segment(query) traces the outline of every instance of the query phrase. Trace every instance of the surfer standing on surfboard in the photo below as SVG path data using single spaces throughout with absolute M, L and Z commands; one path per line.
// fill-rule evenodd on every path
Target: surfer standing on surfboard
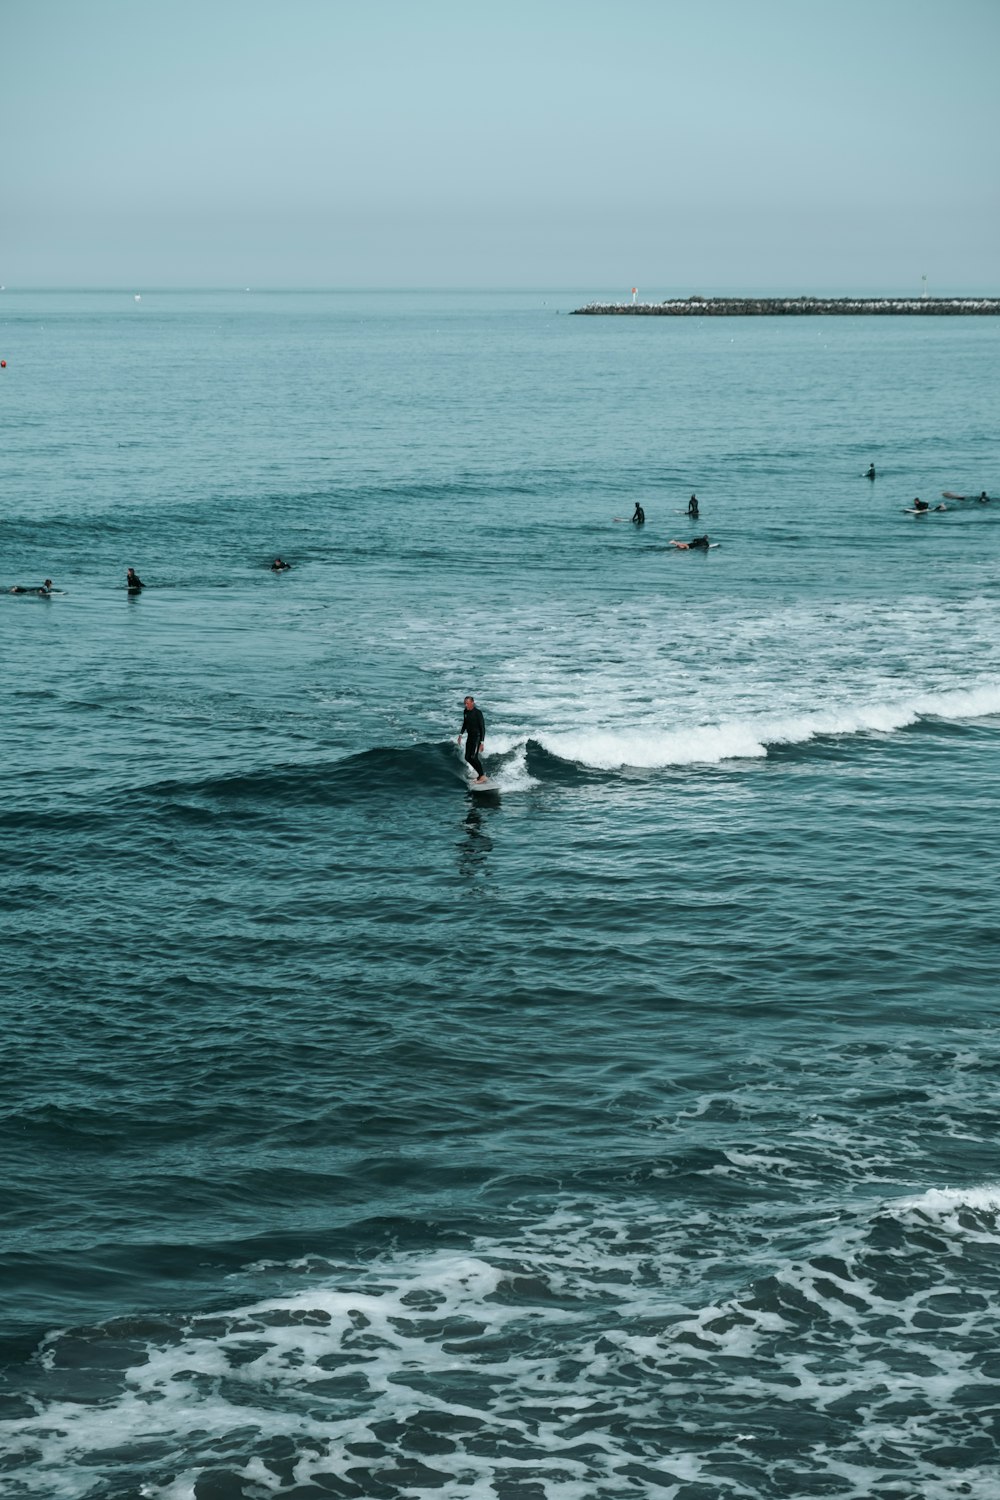
M 476 706 L 473 695 L 467 695 L 464 700 L 464 715 L 461 729 L 457 737 L 457 743 L 461 742 L 463 733 L 466 737 L 465 760 L 476 773 L 477 782 L 481 783 L 487 780 L 479 755 L 484 748 L 485 738 L 485 722 L 483 714 Z

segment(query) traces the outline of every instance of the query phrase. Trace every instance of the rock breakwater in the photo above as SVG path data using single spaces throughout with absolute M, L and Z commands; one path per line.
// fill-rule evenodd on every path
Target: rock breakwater
M 575 315 L 678 316 L 790 316 L 869 315 L 1000 315 L 1000 298 L 943 298 L 923 297 L 873 298 L 763 297 L 746 298 L 692 296 L 686 299 L 670 299 L 658 302 L 591 303 L 573 310 Z

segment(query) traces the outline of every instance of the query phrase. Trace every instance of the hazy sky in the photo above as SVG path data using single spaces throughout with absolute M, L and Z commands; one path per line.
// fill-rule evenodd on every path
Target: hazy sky
M 931 291 L 1000 291 L 1000 0 L 118 0 L 0 0 L 0 67 L 4 136 L 0 162 L 0 281 L 12 286 L 459 286 L 703 291 L 742 289 L 919 291 L 924 273 Z

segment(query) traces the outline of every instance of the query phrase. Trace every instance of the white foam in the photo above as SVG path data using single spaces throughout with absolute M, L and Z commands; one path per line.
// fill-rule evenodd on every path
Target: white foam
M 824 1227 L 801 1256 L 783 1259 L 756 1216 L 748 1224 L 762 1277 L 719 1298 L 705 1294 L 727 1272 L 710 1250 L 723 1232 L 728 1260 L 740 1220 L 710 1212 L 670 1216 L 654 1203 L 623 1205 L 616 1215 L 566 1205 L 466 1254 L 404 1255 L 355 1272 L 302 1261 L 299 1289 L 189 1323 L 136 1358 L 115 1395 L 98 1403 L 51 1401 L 30 1418 L 0 1424 L 0 1436 L 26 1459 L 22 1494 L 76 1500 L 105 1478 L 105 1450 L 114 1464 L 135 1444 L 145 1500 L 192 1500 L 204 1471 L 224 1462 L 250 1494 L 277 1495 L 333 1477 L 349 1487 L 358 1468 L 398 1486 L 398 1465 L 413 1461 L 404 1436 L 410 1424 L 443 1422 L 450 1439 L 425 1459 L 439 1477 L 429 1491 L 416 1478 L 398 1492 L 454 1500 L 495 1500 L 501 1481 L 525 1475 L 554 1500 L 646 1493 L 628 1473 L 637 1458 L 658 1477 L 654 1493 L 669 1496 L 687 1482 L 717 1487 L 720 1494 L 765 1494 L 768 1462 L 761 1457 L 760 1489 L 721 1481 L 718 1466 L 733 1459 L 735 1447 L 770 1434 L 772 1416 L 754 1433 L 754 1406 L 817 1413 L 846 1402 L 859 1416 L 850 1445 L 803 1441 L 801 1458 L 811 1474 L 840 1477 L 845 1500 L 865 1500 L 879 1476 L 883 1446 L 892 1442 L 906 1457 L 898 1474 L 906 1492 L 942 1500 L 950 1489 L 925 1452 L 952 1441 L 965 1409 L 957 1393 L 979 1379 L 976 1350 L 992 1347 L 998 1323 L 984 1292 L 972 1298 L 965 1273 L 948 1279 L 923 1240 L 886 1249 L 877 1228 L 886 1215 L 948 1218 L 959 1211 L 1000 1212 L 1000 1186 L 938 1190 L 815 1219 Z M 684 1430 L 701 1438 L 697 1448 L 648 1438 L 663 1421 L 664 1407 L 698 1412 Z M 761 1147 L 729 1151 L 741 1164 L 771 1170 L 784 1159 Z M 992 1500 L 984 1468 L 960 1470 L 966 1496 Z M 277 1474 L 267 1453 L 278 1438 L 293 1455 L 289 1478 Z M 933 1314 L 945 1297 L 955 1336 L 943 1341 Z M 56 1379 L 60 1334 L 45 1349 Z M 262 1265 L 256 1271 L 292 1276 L 294 1267 Z M 142 1456 L 152 1443 L 163 1455 L 152 1464 Z M 94 1360 L 100 1364 L 105 1340 L 97 1330 Z M 69 1335 L 77 1364 L 79 1331 Z
M 767 757 L 769 747 L 803 744 L 822 738 L 868 734 L 891 734 L 927 718 L 954 721 L 1000 715 L 1000 685 L 989 684 L 976 689 L 919 695 L 905 700 L 848 704 L 837 708 L 778 717 L 765 716 L 665 730 L 649 727 L 622 729 L 589 728 L 567 733 L 538 732 L 534 737 L 551 754 L 563 760 L 600 770 L 653 769 Z
M 889 1212 L 917 1213 L 924 1217 L 954 1224 L 958 1213 L 964 1208 L 982 1215 L 1000 1216 L 1000 1185 L 984 1187 L 973 1187 L 962 1189 L 931 1189 L 922 1194 L 897 1200 L 888 1206 Z M 996 1237 L 1000 1242 L 1000 1232 Z
M 492 748 L 492 753 L 505 756 L 504 762 L 489 773 L 500 791 L 508 792 L 521 792 L 539 784 L 537 779 L 530 774 L 527 765 L 527 742 L 523 740 L 505 741 L 501 740 Z
M 766 749 L 750 727 L 735 725 L 694 726 L 690 729 L 664 733 L 652 730 L 594 730 L 565 734 L 538 733 L 537 739 L 543 748 L 560 759 L 596 769 L 615 770 L 624 768 L 653 769 L 702 763 L 717 763 L 723 760 L 765 757 Z
M 933 601 L 916 597 L 883 605 L 876 601 L 746 603 L 720 628 L 717 600 L 681 611 L 659 597 L 571 611 L 540 601 L 482 627 L 494 638 L 495 656 L 482 690 L 489 726 L 489 749 L 503 754 L 531 739 L 566 761 L 599 770 L 646 769 L 760 759 L 776 746 L 803 744 L 824 736 L 891 735 L 923 719 L 972 720 L 1000 714 L 1000 653 L 995 600 L 972 598 L 953 603 L 945 630 L 938 627 Z M 976 641 L 976 678 L 970 678 L 968 641 Z

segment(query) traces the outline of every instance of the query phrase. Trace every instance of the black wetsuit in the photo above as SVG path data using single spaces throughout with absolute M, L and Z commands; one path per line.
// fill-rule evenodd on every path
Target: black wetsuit
M 485 738 L 485 723 L 483 714 L 477 707 L 465 708 L 461 733 L 466 735 L 465 752 L 465 760 L 475 770 L 477 777 L 484 775 L 483 768 L 478 751 Z
M 689 550 L 692 549 L 707 550 L 709 547 L 709 540 L 707 535 L 691 539 L 688 545 Z
M 644 511 L 640 504 L 636 502 L 635 510 L 631 519 L 633 523 L 640 525 L 644 524 L 645 518 Z
M 126 584 L 128 592 L 138 592 L 142 590 L 144 586 L 141 580 L 134 572 L 130 571 L 127 575 Z
M 687 513 L 690 518 L 695 519 L 699 518 L 699 505 L 697 499 L 692 496 L 687 508 Z

